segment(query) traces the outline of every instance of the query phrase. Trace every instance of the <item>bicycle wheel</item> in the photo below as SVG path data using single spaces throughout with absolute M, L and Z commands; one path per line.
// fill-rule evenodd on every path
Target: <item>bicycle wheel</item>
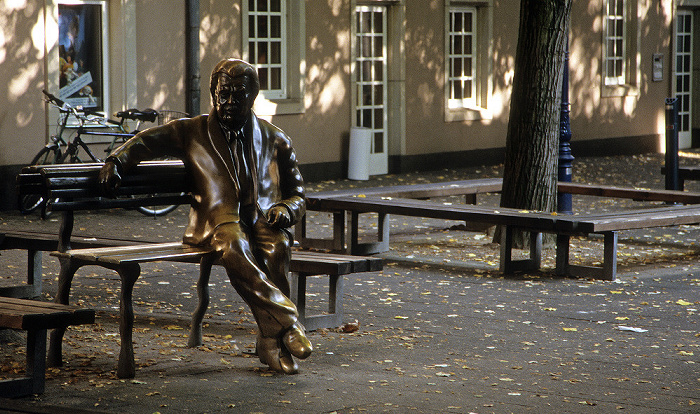
M 153 207 L 141 206 L 137 207 L 137 210 L 141 213 L 147 216 L 162 216 L 167 214 L 171 212 L 176 209 L 179 205 L 169 205 L 167 206 L 151 206 Z
M 54 144 L 49 146 L 46 146 L 40 150 L 38 154 L 32 160 L 31 165 L 39 165 L 56 164 L 61 160 L 62 156 L 60 148 Z M 32 194 L 21 196 L 19 202 L 19 209 L 22 214 L 29 214 L 38 208 L 44 200 L 40 195 Z
M 165 206 L 142 206 L 136 207 L 137 211 L 138 211 L 146 216 L 157 217 L 165 215 L 175 210 L 179 205 L 167 205 Z M 176 158 L 170 157 L 161 157 L 156 160 L 176 160 Z M 141 197 L 149 197 L 149 195 L 145 195 Z M 133 197 L 138 197 L 137 195 Z

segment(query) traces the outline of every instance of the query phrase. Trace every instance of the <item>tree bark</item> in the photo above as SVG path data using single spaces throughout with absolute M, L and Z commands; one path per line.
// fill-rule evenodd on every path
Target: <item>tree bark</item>
M 556 207 L 558 144 L 563 66 L 571 6 L 571 0 L 521 0 L 520 24 L 514 71 L 513 87 L 506 141 L 503 188 L 500 206 L 528 210 L 554 212 Z M 525 247 L 529 241 L 522 233 L 515 236 L 515 247 Z M 496 232 L 495 241 L 500 242 L 500 231 Z

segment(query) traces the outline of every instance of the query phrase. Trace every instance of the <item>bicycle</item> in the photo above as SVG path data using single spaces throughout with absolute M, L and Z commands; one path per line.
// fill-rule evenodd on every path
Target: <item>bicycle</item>
M 33 159 L 30 165 L 41 165 L 65 163 L 81 163 L 85 162 L 78 156 L 81 147 L 91 162 L 103 162 L 100 158 L 94 155 L 88 146 L 82 139 L 81 135 L 111 136 L 112 140 L 105 152 L 110 153 L 119 144 L 127 140 L 137 133 L 142 122 L 154 122 L 159 116 L 158 112 L 152 109 L 142 111 L 135 109 L 122 110 L 116 114 L 120 121 L 111 120 L 94 111 L 83 108 L 71 106 L 43 89 L 43 92 L 48 103 L 58 108 L 61 116 L 57 134 L 51 136 L 51 142 L 41 149 Z M 19 209 L 24 214 L 28 214 L 42 206 L 42 217 L 46 216 L 46 204 L 44 198 L 38 195 L 27 195 L 20 198 L 19 203 Z M 140 207 L 136 209 L 143 214 L 157 216 L 166 214 L 176 209 L 177 205 L 159 207 Z M 68 144 L 62 135 L 69 126 L 68 121 L 72 115 L 79 122 L 74 138 Z M 102 132 L 87 130 L 85 125 L 99 125 L 115 129 L 117 131 Z M 127 119 L 138 121 L 135 130 L 127 132 L 124 124 Z M 65 151 L 61 149 L 65 146 Z

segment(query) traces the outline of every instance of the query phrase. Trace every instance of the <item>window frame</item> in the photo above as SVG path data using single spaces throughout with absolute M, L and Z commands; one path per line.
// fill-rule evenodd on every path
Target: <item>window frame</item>
M 261 90 L 254 107 L 256 114 L 266 116 L 285 114 L 296 114 L 305 112 L 304 102 L 305 84 L 305 0 L 281 0 L 283 12 L 282 17 L 284 30 L 281 34 L 284 49 L 282 53 L 286 60 L 282 67 L 283 76 L 282 83 L 284 89 L 274 92 Z M 260 67 L 252 59 L 252 54 L 250 48 L 249 32 L 250 28 L 249 19 L 250 15 L 249 4 L 244 0 L 242 10 L 242 58 L 258 68 Z
M 639 94 L 639 86 L 641 82 L 641 58 L 640 54 L 641 42 L 640 28 L 638 14 L 640 8 L 637 0 L 604 0 L 602 4 L 601 17 L 602 21 L 601 40 L 601 66 L 600 80 L 602 97 L 613 97 L 634 96 Z M 622 72 L 621 76 L 607 77 L 608 59 L 608 19 L 611 1 L 623 1 L 623 31 L 622 35 L 623 41 Z
M 287 95 L 287 46 L 286 41 L 287 19 L 286 0 L 267 0 L 268 10 L 264 11 L 257 10 L 260 1 L 251 1 L 247 4 L 253 5 L 256 10 L 247 9 L 248 31 L 248 54 L 251 56 L 249 62 L 255 65 L 259 73 L 261 86 L 260 96 L 269 99 L 285 99 Z M 273 28 L 272 20 L 278 18 L 280 23 L 279 36 L 272 36 Z M 279 44 L 279 63 L 273 61 L 272 44 Z M 279 88 L 272 87 L 276 77 L 272 74 L 275 69 L 279 69 Z M 272 12 L 269 1 L 279 1 L 280 10 Z M 267 22 L 266 34 L 260 33 L 259 27 L 262 19 Z M 259 52 L 262 47 L 265 47 L 265 63 L 258 62 L 261 57 Z M 253 37 L 250 36 L 252 31 Z
M 485 120 L 493 119 L 493 112 L 491 107 L 493 83 L 493 50 L 492 41 L 493 11 L 492 0 L 461 1 L 451 0 L 446 0 L 444 8 L 444 35 L 445 39 L 444 62 L 444 99 L 445 121 L 450 122 Z M 462 12 L 466 10 L 474 11 L 473 40 L 473 63 L 472 67 L 473 79 L 471 98 L 456 100 L 451 98 L 450 90 L 452 77 L 450 65 L 451 61 L 450 44 L 452 35 L 450 23 L 454 12 Z
M 604 40 L 603 45 L 603 68 L 604 72 L 603 76 L 605 85 L 610 86 L 625 85 L 627 76 L 626 72 L 627 68 L 626 60 L 627 56 L 627 42 L 628 38 L 627 27 L 627 20 L 628 20 L 625 0 L 606 0 L 604 5 L 605 9 L 603 31 Z M 621 14 L 610 14 L 611 8 L 618 8 L 620 3 L 622 3 Z M 615 75 L 610 76 L 610 65 L 614 66 L 620 63 L 619 75 L 617 75 L 617 69 L 613 68 Z M 611 26 L 615 26 L 621 23 L 621 34 L 615 30 L 611 30 Z M 621 51 L 618 51 L 617 45 L 619 42 Z
M 477 87 L 476 83 L 477 77 L 478 50 L 477 13 L 476 7 L 464 5 L 452 5 L 449 11 L 449 19 L 447 27 L 447 57 L 446 61 L 447 69 L 448 108 L 453 109 L 475 107 L 477 100 Z M 455 16 L 458 12 L 460 15 L 471 14 L 471 30 L 467 31 L 464 27 L 458 32 L 453 25 L 456 21 Z M 462 98 L 455 98 L 453 94 L 455 82 L 461 81 L 469 81 L 471 86 L 468 92 L 469 97 L 464 97 L 466 88 L 461 89 L 463 93 Z M 467 75 L 464 64 L 460 65 L 461 71 L 459 74 L 453 72 L 454 62 L 461 59 L 463 60 L 471 59 L 471 69 Z M 453 48 L 458 37 L 463 41 L 471 35 L 470 50 L 465 52 L 466 42 L 462 42 L 462 50 L 459 54 Z
M 110 90 L 110 61 L 109 26 L 110 28 L 109 4 L 107 0 L 56 0 L 54 4 L 56 39 L 59 39 L 59 7 L 65 5 L 69 6 L 84 5 L 96 5 L 100 6 L 100 24 L 101 74 L 101 105 L 102 107 L 100 111 L 103 115 L 111 113 L 110 103 L 111 99 Z M 59 80 L 60 72 L 59 62 L 60 54 L 58 40 L 55 47 L 55 54 L 51 53 L 49 57 L 49 78 L 47 83 L 50 91 L 60 98 L 73 105 L 79 102 L 71 102 L 70 98 L 66 100 L 60 96 L 60 84 Z M 73 119 L 69 119 L 68 126 L 78 126 L 78 121 Z

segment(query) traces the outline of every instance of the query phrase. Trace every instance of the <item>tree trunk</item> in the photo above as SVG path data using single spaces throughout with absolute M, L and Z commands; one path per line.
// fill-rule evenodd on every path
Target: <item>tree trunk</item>
M 561 90 L 564 58 L 571 4 L 571 0 L 521 0 L 520 25 L 516 54 L 512 95 L 506 141 L 505 160 L 501 206 L 527 210 L 554 212 L 556 208 L 556 190 Z M 529 239 L 520 234 L 515 236 L 515 247 L 525 247 Z M 497 231 L 495 240 L 500 242 L 500 231 Z

